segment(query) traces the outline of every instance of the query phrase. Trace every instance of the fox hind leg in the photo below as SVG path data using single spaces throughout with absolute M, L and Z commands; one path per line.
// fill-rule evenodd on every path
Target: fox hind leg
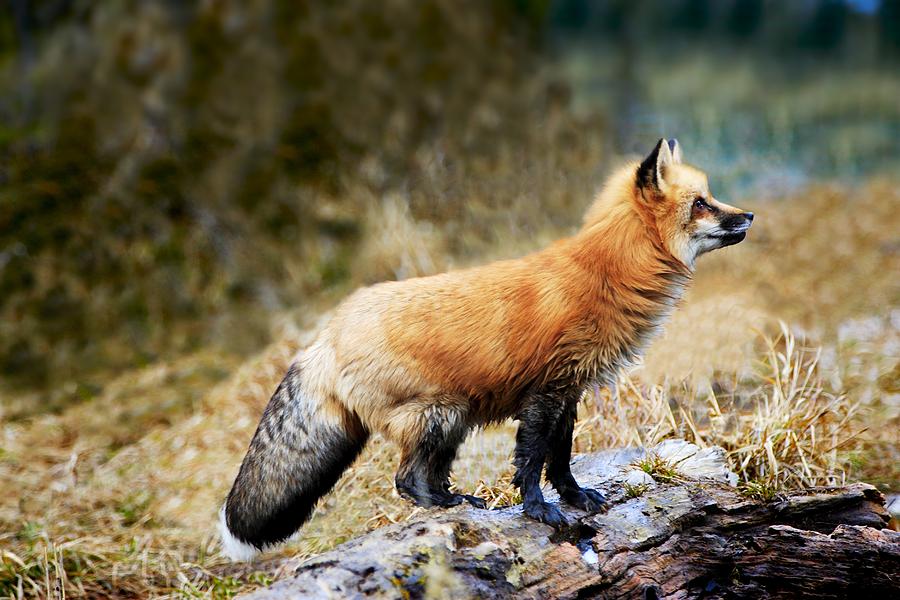
M 459 411 L 452 409 L 429 408 L 425 413 L 424 426 L 420 430 L 418 435 L 406 440 L 401 464 L 396 477 L 396 485 L 398 492 L 418 505 L 426 507 L 437 506 L 447 507 L 457 505 L 465 501 L 477 507 L 484 508 L 486 504 L 480 498 L 463 494 L 457 494 L 450 491 L 449 473 L 459 446 L 467 435 L 468 429 Z
M 572 506 L 591 512 L 601 510 L 606 505 L 606 499 L 601 493 L 589 488 L 582 488 L 573 477 L 570 467 L 571 452 L 574 426 L 577 412 L 577 398 L 570 397 L 564 407 L 551 438 L 552 442 L 548 450 L 546 473 L 548 479 L 560 495 L 563 501 Z
M 468 433 L 465 427 L 448 435 L 444 435 L 440 432 L 428 432 L 431 439 L 428 444 L 433 448 L 432 453 L 429 458 L 427 471 L 430 491 L 432 498 L 436 499 L 436 504 L 442 506 L 451 506 L 459 504 L 464 501 L 478 508 L 485 508 L 486 504 L 483 500 L 475 496 L 451 492 L 449 477 L 452 464 L 455 459 L 459 446 Z

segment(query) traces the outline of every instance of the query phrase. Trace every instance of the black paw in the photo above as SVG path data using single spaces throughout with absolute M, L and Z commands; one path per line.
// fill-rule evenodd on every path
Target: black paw
M 460 497 L 471 505 L 476 508 L 482 509 L 486 509 L 487 507 L 486 501 L 476 496 L 465 494 L 459 494 Z
M 467 502 L 473 506 L 482 509 L 486 508 L 486 504 L 484 500 L 475 496 L 464 494 L 459 494 L 446 493 L 442 494 L 433 494 L 433 506 L 450 507 L 459 505 L 463 502 Z
M 580 488 L 563 494 L 562 499 L 568 504 L 575 507 L 592 513 L 601 511 L 606 509 L 606 499 L 602 494 L 595 490 L 588 488 Z
M 541 501 L 539 502 L 526 503 L 523 507 L 524 513 L 531 518 L 534 519 L 558 529 L 568 525 L 568 521 L 559 509 L 555 506 L 546 502 Z
M 432 493 L 432 503 L 434 506 L 438 506 L 446 508 L 459 505 L 465 500 L 461 494 L 442 493 Z

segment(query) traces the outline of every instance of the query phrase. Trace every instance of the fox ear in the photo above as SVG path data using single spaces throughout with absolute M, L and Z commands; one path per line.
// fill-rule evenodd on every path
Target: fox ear
M 637 171 L 637 183 L 640 188 L 656 191 L 661 191 L 664 184 L 664 180 L 663 176 L 665 168 L 674 163 L 673 154 L 668 141 L 662 137 L 648 156 L 640 164 Z
M 673 164 L 681 164 L 683 161 L 681 148 L 677 140 L 678 139 L 671 139 L 667 141 L 672 154 Z

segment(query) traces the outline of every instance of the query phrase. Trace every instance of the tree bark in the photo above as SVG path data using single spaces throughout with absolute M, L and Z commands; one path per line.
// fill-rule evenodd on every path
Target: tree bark
M 861 483 L 842 488 L 818 488 L 787 494 L 765 504 L 745 497 L 733 486 L 737 478 L 727 470 L 721 448 L 700 449 L 686 442 L 671 440 L 649 450 L 676 464 L 682 477 L 664 484 L 632 466 L 646 451 L 631 449 L 577 456 L 572 471 L 581 484 L 601 490 L 611 502 L 607 513 L 591 515 L 563 505 L 572 525 L 559 532 L 523 517 L 519 506 L 487 511 L 466 506 L 432 510 L 407 522 L 379 529 L 306 561 L 286 560 L 278 564 L 278 582 L 245 596 L 256 600 L 292 598 L 723 598 L 801 598 L 900 597 L 900 533 L 884 528 L 888 520 L 883 497 L 874 487 Z M 557 501 L 555 494 L 547 490 L 547 500 Z

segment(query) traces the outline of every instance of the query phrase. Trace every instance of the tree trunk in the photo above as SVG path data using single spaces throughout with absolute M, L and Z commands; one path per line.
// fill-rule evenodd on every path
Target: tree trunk
M 681 477 L 669 482 L 656 481 L 632 465 L 646 453 L 639 448 L 576 456 L 572 471 L 581 484 L 601 490 L 611 502 L 607 513 L 592 515 L 563 506 L 573 525 L 559 532 L 523 517 L 519 506 L 487 511 L 465 506 L 430 511 L 407 522 L 379 529 L 306 561 L 288 560 L 280 562 L 277 583 L 246 596 L 257 600 L 289 598 L 454 598 L 477 597 L 567 598 L 791 598 L 900 597 L 900 533 L 884 528 L 888 520 L 882 495 L 871 485 L 857 484 L 835 489 L 819 488 L 788 494 L 765 504 L 746 498 L 733 487 L 736 477 L 726 469 L 721 448 L 700 449 L 683 441 L 669 440 L 650 450 L 676 464 Z M 554 492 L 546 491 L 547 500 L 558 501 Z

